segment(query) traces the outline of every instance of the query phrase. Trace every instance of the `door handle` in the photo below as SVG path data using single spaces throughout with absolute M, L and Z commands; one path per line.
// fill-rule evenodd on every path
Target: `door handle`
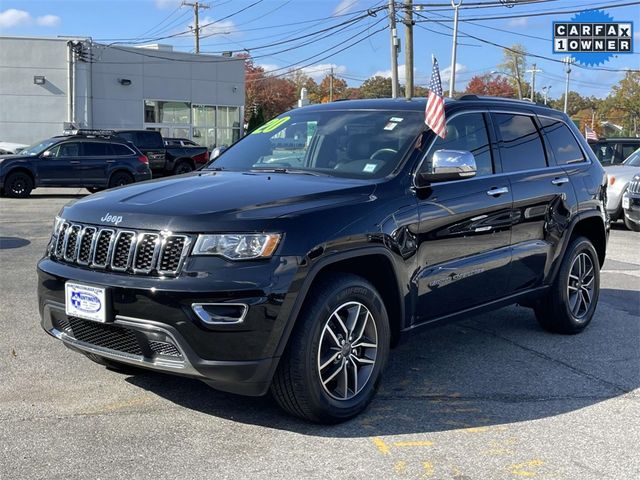
M 80 164 L 80 161 L 72 161 L 74 160 L 70 161 L 70 164 Z
M 567 177 L 557 177 L 553 179 L 551 183 L 554 185 L 561 185 L 569 182 L 569 178 Z
M 490 196 L 499 196 L 497 195 L 508 193 L 509 191 L 508 187 L 495 188 L 495 187 L 485 192 Z

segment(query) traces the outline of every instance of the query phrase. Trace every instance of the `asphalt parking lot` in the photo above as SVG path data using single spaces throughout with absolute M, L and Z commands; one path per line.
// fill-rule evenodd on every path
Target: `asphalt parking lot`
M 54 215 L 63 204 L 87 193 L 83 190 L 37 189 L 29 199 L 0 200 L 0 479 L 73 478 L 320 478 L 549 479 L 638 479 L 640 473 L 640 235 L 616 225 L 611 233 L 607 259 L 602 272 L 600 303 L 592 325 L 579 336 L 556 336 L 540 330 L 530 310 L 514 306 L 426 332 L 394 350 L 381 390 L 369 409 L 355 420 L 333 427 L 316 426 L 285 416 L 270 398 L 248 398 L 217 392 L 197 381 L 153 373 L 126 375 L 107 370 L 66 348 L 41 330 L 37 311 L 35 265 L 48 240 Z

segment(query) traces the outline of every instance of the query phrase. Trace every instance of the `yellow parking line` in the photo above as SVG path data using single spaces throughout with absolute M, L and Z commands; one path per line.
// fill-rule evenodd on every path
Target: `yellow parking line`
M 430 441 L 425 441 L 427 440 L 423 441 L 405 441 L 397 442 L 393 443 L 393 446 L 398 447 L 413 447 L 432 446 L 434 442 Z
M 387 455 L 390 453 L 390 449 L 388 445 L 386 444 L 382 438 L 378 437 L 375 437 L 371 439 L 374 444 L 382 455 Z

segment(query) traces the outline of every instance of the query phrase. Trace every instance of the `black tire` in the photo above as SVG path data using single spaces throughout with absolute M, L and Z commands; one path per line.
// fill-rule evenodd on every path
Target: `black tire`
M 100 365 L 104 366 L 108 369 L 114 371 L 124 374 L 133 374 L 140 373 L 143 369 L 135 367 L 135 366 L 115 361 L 98 355 L 93 353 L 86 352 L 82 352 L 85 356 L 94 362 Z
M 625 216 L 624 217 L 624 221 L 626 228 L 632 231 L 636 232 L 640 232 L 640 224 L 635 223 L 630 220 Z
M 543 298 L 538 301 L 534 309 L 538 321 L 542 327 L 551 332 L 565 334 L 576 334 L 584 330 L 591 321 L 597 306 L 600 288 L 600 267 L 597 253 L 591 241 L 584 237 L 580 236 L 573 239 L 568 247 L 556 278 L 549 292 Z M 581 268 L 580 260 L 585 262 L 584 270 L 580 274 Z M 591 267 L 593 272 L 588 273 Z
M 357 415 L 365 409 L 375 394 L 389 354 L 390 334 L 388 318 L 384 303 L 375 288 L 363 278 L 349 274 L 333 274 L 325 276 L 313 285 L 308 295 L 309 300 L 303 307 L 271 385 L 271 392 L 278 404 L 286 411 L 295 416 L 318 423 L 336 423 L 345 421 Z M 325 333 L 332 326 L 339 331 L 344 331 L 334 319 L 334 312 L 345 318 L 344 325 L 351 333 L 345 332 L 344 342 L 340 347 L 340 335 Z M 375 349 L 363 345 L 373 345 L 374 336 L 377 344 Z M 356 319 L 349 327 L 349 319 Z M 320 377 L 324 368 L 325 378 Z M 334 361 L 329 359 L 339 355 Z M 353 388 L 349 389 L 349 381 Z
M 104 188 L 102 187 L 89 187 L 85 188 L 91 193 L 96 193 L 104 190 Z
M 5 181 L 3 190 L 6 197 L 17 198 L 25 198 L 29 196 L 34 187 L 33 180 L 27 173 L 21 172 L 16 172 L 8 175 Z
M 134 182 L 134 178 L 129 173 L 125 172 L 115 172 L 111 177 L 109 181 L 109 188 L 113 188 L 130 184 Z
M 193 171 L 194 169 L 190 163 L 186 161 L 180 161 L 174 166 L 173 173 L 175 175 L 179 175 L 189 173 Z

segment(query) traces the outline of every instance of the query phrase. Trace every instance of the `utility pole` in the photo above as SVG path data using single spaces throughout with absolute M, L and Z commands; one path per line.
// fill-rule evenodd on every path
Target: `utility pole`
M 405 29 L 405 75 L 406 79 L 405 92 L 405 97 L 410 100 L 413 95 L 414 87 L 414 68 L 413 45 L 413 0 L 404 0 L 405 8 L 405 15 L 404 19 Z
M 522 99 L 522 88 L 520 76 L 519 65 L 518 56 L 514 57 L 514 65 L 516 80 L 516 84 L 518 92 L 518 97 L 521 101 Z
M 333 94 L 334 74 L 334 70 L 332 65 L 330 71 L 330 75 L 329 84 L 330 82 L 329 89 L 329 102 L 332 102 L 333 100 Z
M 531 73 L 532 75 L 531 92 L 530 96 L 530 100 L 535 103 L 535 79 L 536 73 L 541 72 L 543 71 L 536 68 L 535 62 L 532 66 L 534 67 L 531 70 L 527 70 L 527 73 Z
M 389 0 L 388 4 L 389 14 L 390 30 L 391 52 L 391 68 L 392 90 L 392 98 L 398 98 L 398 65 L 397 61 L 398 45 L 398 41 L 396 28 L 395 9 L 395 4 L 394 0 Z
M 194 10 L 194 17 L 195 49 L 195 53 L 198 54 L 200 53 L 200 38 L 199 15 L 199 9 L 207 9 L 211 7 L 207 4 L 203 4 L 198 1 L 191 3 L 183 1 L 181 5 L 182 6 L 192 7 Z
M 567 113 L 568 109 L 569 82 L 571 70 L 571 65 L 573 62 L 573 57 L 568 56 L 563 59 L 563 63 L 565 63 L 566 69 L 565 68 L 566 78 L 565 88 L 564 105 L 564 110 L 563 108 L 564 113 Z
M 457 49 L 458 16 L 459 8 L 462 4 L 462 0 L 460 0 L 456 4 L 454 0 L 451 0 L 451 4 L 454 9 L 454 20 L 453 35 L 452 44 L 451 67 L 451 72 L 449 90 L 449 97 L 453 97 L 455 86 L 456 63 Z

